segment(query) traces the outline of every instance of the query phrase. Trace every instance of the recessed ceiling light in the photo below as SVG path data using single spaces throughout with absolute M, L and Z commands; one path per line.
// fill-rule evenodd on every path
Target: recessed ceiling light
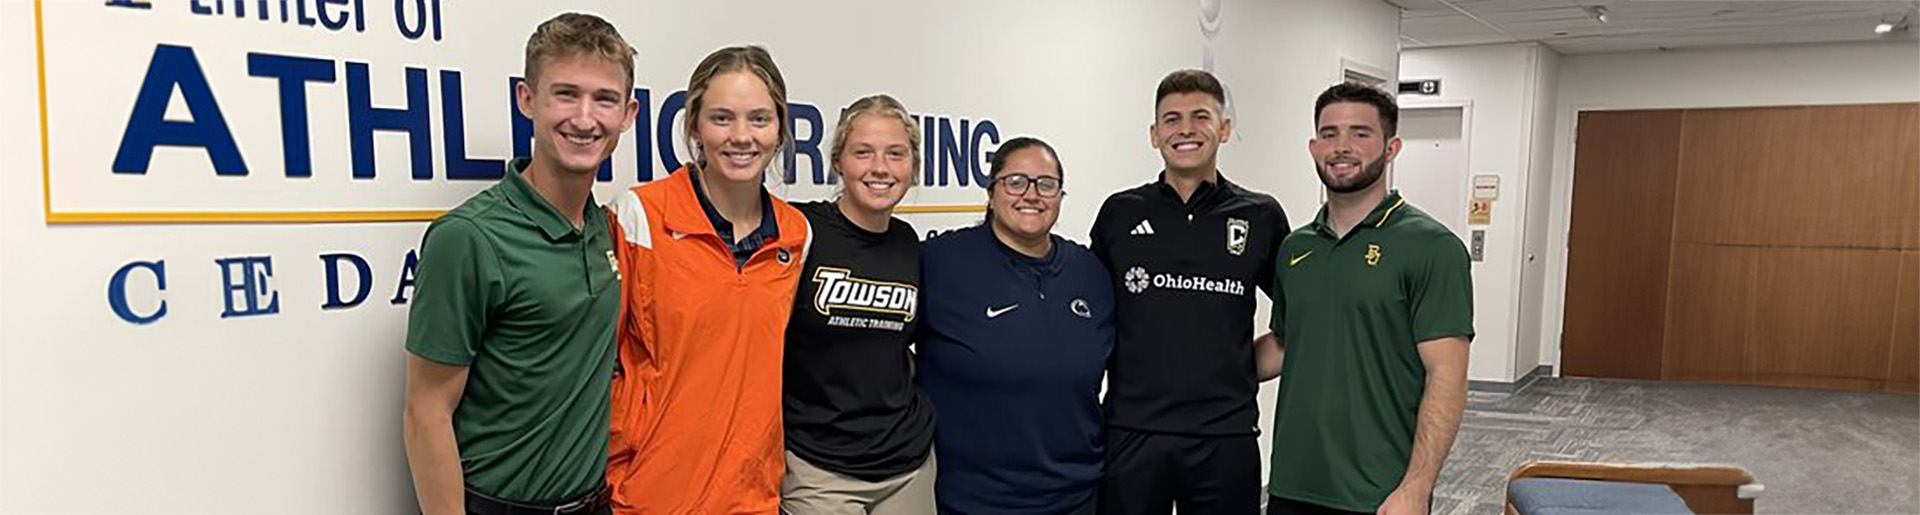
M 1875 34 L 1885 34 L 1891 32 L 1894 28 L 1893 24 L 1889 23 L 1879 23 L 1874 29 Z

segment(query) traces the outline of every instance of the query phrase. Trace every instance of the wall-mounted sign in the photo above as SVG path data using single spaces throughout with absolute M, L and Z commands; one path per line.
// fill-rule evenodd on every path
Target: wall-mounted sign
M 1468 218 L 1469 225 L 1490 225 L 1493 200 L 1472 199 L 1470 203 Z
M 1490 174 L 1478 174 L 1473 177 L 1472 198 L 1479 200 L 1496 200 L 1499 196 L 1499 176 Z
M 534 21 L 551 15 L 551 6 L 527 5 L 512 13 L 440 0 L 396 0 L 390 10 L 347 1 L 150 3 L 134 0 L 35 3 L 39 67 L 46 224 L 424 222 L 497 181 L 508 157 L 530 155 L 534 124 L 513 106 L 513 92 L 522 69 L 523 37 Z M 973 111 L 947 111 L 956 102 L 925 94 L 913 97 L 922 134 L 922 174 L 904 213 L 979 213 L 989 157 L 1003 137 L 998 121 Z M 638 118 L 599 173 L 600 198 L 668 174 L 691 157 L 679 135 L 685 104 L 680 60 L 649 58 L 636 62 Z M 791 198 L 831 198 L 839 188 L 827 165 L 829 136 L 842 106 L 869 91 L 817 89 L 791 99 L 792 148 L 774 171 L 779 194 Z M 638 12 L 611 10 L 603 15 L 624 22 L 629 35 L 643 33 Z M 709 47 L 669 47 L 654 43 L 648 55 L 702 55 Z
M 1399 83 L 1398 90 L 1399 94 L 1411 94 L 1435 96 L 1439 95 L 1441 82 L 1439 79 L 1430 79 L 1428 80 L 1423 80 L 1403 81 Z

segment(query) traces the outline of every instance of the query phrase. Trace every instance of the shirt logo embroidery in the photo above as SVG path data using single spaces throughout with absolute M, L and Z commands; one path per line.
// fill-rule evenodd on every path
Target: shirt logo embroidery
M 1210 293 L 1238 296 L 1244 295 L 1246 291 L 1245 285 L 1240 279 L 1219 279 L 1195 275 L 1184 275 L 1168 273 L 1151 273 L 1141 267 L 1136 266 L 1129 269 L 1123 278 L 1124 284 L 1130 293 L 1141 294 L 1150 287 L 1168 290 L 1182 290 L 1191 292 Z
M 1011 311 L 1019 307 L 1018 303 L 997 309 L 990 306 L 986 309 L 987 318 L 992 319 Z
M 1369 244 L 1367 250 L 1365 257 L 1366 264 L 1370 267 L 1376 267 L 1382 255 L 1381 248 L 1378 244 Z
M 1290 258 L 1288 262 L 1288 268 L 1293 268 L 1315 252 L 1310 250 L 1306 252 Z
M 1154 230 L 1148 220 L 1144 219 L 1130 231 L 1130 235 L 1139 236 L 1151 235 L 1155 234 Z
M 792 259 L 790 251 L 787 249 L 782 248 L 777 250 L 777 261 L 783 265 L 787 265 L 791 263 Z
M 1250 226 L 1248 221 L 1236 218 L 1229 218 L 1227 228 L 1227 248 L 1230 254 L 1237 256 L 1242 255 L 1246 247 L 1250 230 Z
M 615 252 L 612 250 L 607 250 L 606 255 L 611 270 L 615 276 L 617 282 L 623 279 L 620 272 L 619 265 Z
M 1090 306 L 1085 300 L 1076 298 L 1070 304 L 1070 310 L 1076 315 L 1086 319 L 1091 319 L 1092 315 Z
M 1143 292 L 1149 285 L 1149 276 L 1143 268 L 1139 267 L 1133 267 L 1124 275 L 1124 282 L 1127 289 L 1130 293 L 1138 294 Z
M 812 279 L 817 285 L 813 303 L 817 312 L 824 316 L 831 316 L 835 310 L 850 310 L 899 315 L 903 317 L 902 322 L 912 322 L 917 311 L 918 289 L 915 285 L 867 280 L 853 276 L 849 270 L 837 268 L 822 267 L 817 269 Z

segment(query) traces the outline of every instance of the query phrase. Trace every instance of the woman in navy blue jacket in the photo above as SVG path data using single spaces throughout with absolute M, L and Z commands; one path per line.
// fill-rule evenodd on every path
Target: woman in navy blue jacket
M 917 349 L 917 381 L 936 409 L 937 501 L 944 514 L 1093 514 L 1104 460 L 1099 388 L 1114 338 L 1113 292 L 1105 268 L 1087 248 L 1052 234 L 1063 195 L 1063 170 L 1054 149 L 1038 139 L 1021 137 L 1003 143 L 991 162 L 987 223 L 930 239 L 922 249 L 923 317 Z

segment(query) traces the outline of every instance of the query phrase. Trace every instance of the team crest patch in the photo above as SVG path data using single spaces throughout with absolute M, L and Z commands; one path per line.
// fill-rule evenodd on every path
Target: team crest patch
M 1365 262 L 1370 267 L 1375 267 L 1377 266 L 1382 255 L 1381 248 L 1378 244 L 1369 244 L 1365 256 Z
M 777 261 L 783 265 L 791 264 L 792 258 L 789 250 L 783 248 L 777 250 Z
M 1227 248 L 1230 254 L 1237 256 L 1242 255 L 1246 248 L 1250 231 L 1250 226 L 1247 220 L 1229 217 L 1227 227 Z

